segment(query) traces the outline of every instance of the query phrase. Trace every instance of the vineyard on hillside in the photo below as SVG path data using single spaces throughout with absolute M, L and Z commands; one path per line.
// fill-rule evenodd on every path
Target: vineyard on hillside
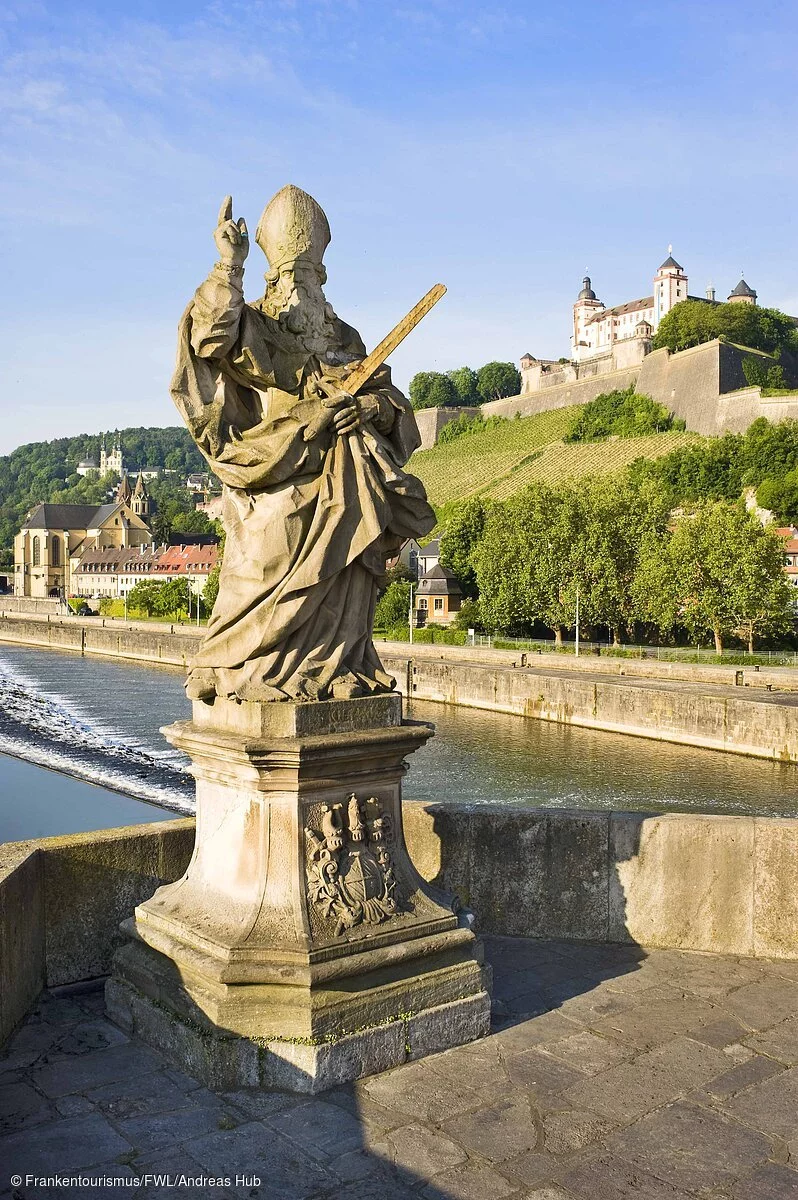
M 575 406 L 520 419 L 512 419 L 496 428 L 458 438 L 453 442 L 415 453 L 409 469 L 423 481 L 432 503 L 439 507 L 478 493 L 497 499 L 504 499 L 534 482 L 556 483 L 565 479 L 607 474 L 620 470 L 639 457 L 657 458 L 685 444 L 701 440 L 699 435 L 687 432 L 669 432 L 634 438 L 622 438 L 592 443 L 564 443 L 562 439 L 576 410 Z
M 535 459 L 527 463 L 522 463 L 507 476 L 482 489 L 482 493 L 492 498 L 502 500 L 532 483 L 539 482 L 554 484 L 568 479 L 609 474 L 619 471 L 639 457 L 656 458 L 701 439 L 699 435 L 686 432 L 667 432 L 636 438 L 623 438 L 613 441 L 583 444 L 555 442 L 547 445 Z
M 423 481 L 433 504 L 439 506 L 480 491 L 517 468 L 548 445 L 561 440 L 569 426 L 575 406 L 516 420 L 510 420 L 496 428 L 461 437 L 455 441 L 413 454 L 410 469 Z

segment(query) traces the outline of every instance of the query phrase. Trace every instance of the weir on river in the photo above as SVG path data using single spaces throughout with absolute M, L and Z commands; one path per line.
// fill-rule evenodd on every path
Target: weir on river
M 515 807 L 792 815 L 798 814 L 798 768 L 791 765 L 539 721 L 498 713 L 413 701 L 407 716 L 434 722 L 438 734 L 413 757 L 404 793 L 408 798 L 438 803 L 498 803 Z M 193 782 L 180 755 L 167 746 L 159 726 L 190 716 L 181 670 L 9 645 L 0 646 L 0 750 L 180 813 L 193 811 Z M 0 841 L 150 820 L 160 813 L 149 804 L 120 811 L 109 792 L 97 787 L 81 798 L 40 775 L 38 804 L 27 825 L 8 761 L 0 759 Z M 13 823 L 6 813 L 16 810 Z

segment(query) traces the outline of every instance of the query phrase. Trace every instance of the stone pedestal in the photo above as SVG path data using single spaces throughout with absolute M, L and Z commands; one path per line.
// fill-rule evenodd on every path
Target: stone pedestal
M 401 784 L 406 758 L 432 735 L 432 726 L 402 721 L 401 696 L 394 694 L 342 701 L 261 704 L 223 700 L 194 704 L 193 720 L 165 728 L 167 739 L 189 755 L 197 782 L 197 831 L 194 855 L 183 878 L 158 890 L 123 927 L 130 938 L 117 954 L 106 994 L 110 1017 L 142 1039 L 161 1048 L 186 1070 L 214 1088 L 266 1087 L 315 1092 L 484 1035 L 489 1031 L 489 998 L 480 945 L 454 900 L 421 880 L 407 854 L 402 831 Z

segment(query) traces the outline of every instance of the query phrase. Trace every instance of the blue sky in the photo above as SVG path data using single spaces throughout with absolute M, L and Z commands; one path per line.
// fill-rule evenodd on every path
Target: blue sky
M 567 352 L 570 308 L 586 269 L 607 304 L 645 295 L 670 242 L 699 294 L 711 279 L 724 296 L 744 271 L 763 302 L 797 313 L 798 93 L 794 85 L 798 6 L 789 2 L 528 2 L 295 0 L 93 3 L 6 1 L 0 12 L 0 213 L 4 235 L 5 302 L 0 309 L 0 454 L 25 441 L 127 425 L 176 423 L 168 391 L 177 318 L 216 257 L 211 236 L 221 198 L 228 191 L 253 230 L 265 201 L 289 180 L 313 193 L 331 218 L 327 298 L 372 346 L 435 281 L 445 282 L 450 292 L 391 360 L 403 387 L 415 371 Z M 256 247 L 248 259 L 247 296 L 260 295 L 265 262 Z

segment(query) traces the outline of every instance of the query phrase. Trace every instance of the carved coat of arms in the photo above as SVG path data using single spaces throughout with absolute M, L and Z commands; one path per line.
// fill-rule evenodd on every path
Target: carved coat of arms
M 305 829 L 309 902 L 325 917 L 333 916 L 336 920 L 335 937 L 361 923 L 378 924 L 397 914 L 400 902 L 396 887 L 392 855 L 393 831 L 391 818 L 373 797 L 362 805 L 353 793 L 345 804 L 322 805 L 321 830 Z

